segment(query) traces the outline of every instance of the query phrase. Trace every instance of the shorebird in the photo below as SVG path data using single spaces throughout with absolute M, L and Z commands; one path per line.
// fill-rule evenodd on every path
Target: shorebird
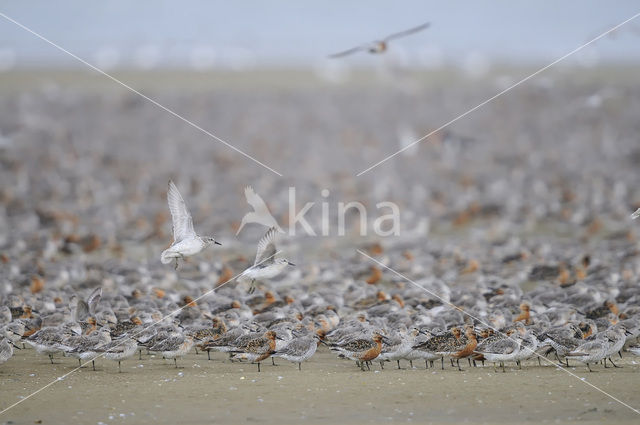
M 283 232 L 262 198 L 255 192 L 251 186 L 247 186 L 244 191 L 247 202 L 253 209 L 254 211 L 245 214 L 242 219 L 239 227 L 236 233 L 237 236 L 244 226 L 246 224 L 255 223 L 263 225 L 269 228 L 274 227 L 280 232 Z
M 107 343 L 93 350 L 97 353 L 102 353 L 102 356 L 106 359 L 118 362 L 119 372 L 121 372 L 121 361 L 128 358 L 132 357 L 138 349 L 138 342 L 132 338 L 124 337 L 126 338 Z
M 231 351 L 234 359 L 246 360 L 252 363 L 256 363 L 258 367 L 258 372 L 260 372 L 260 362 L 270 356 L 275 352 L 276 342 L 276 333 L 272 331 L 267 331 L 264 335 L 251 339 L 245 343 L 238 345 Z
M 73 337 L 81 336 L 82 330 L 79 324 L 75 322 L 69 322 L 57 327 L 46 327 L 41 329 L 23 341 L 30 345 L 40 354 L 47 354 L 52 364 L 53 364 L 53 354 L 57 353 L 61 351 L 59 344 Z
M 406 329 L 394 338 L 388 338 L 389 342 L 384 344 L 381 352 L 377 359 L 381 364 L 381 368 L 383 368 L 384 361 L 396 361 L 398 369 L 400 369 L 400 360 L 405 358 L 412 351 L 412 347 L 419 333 L 418 328 L 413 328 L 409 333 Z
M 82 360 L 91 359 L 94 372 L 95 370 L 95 359 L 97 356 L 95 349 L 111 342 L 110 330 L 106 326 L 90 336 L 78 336 L 65 339 L 57 346 L 69 356 L 77 358 L 80 366 Z
M 0 364 L 2 364 L 9 360 L 12 357 L 13 353 L 13 348 L 20 349 L 17 346 L 7 339 L 3 338 L 0 342 Z
M 301 337 L 295 337 L 283 347 L 273 353 L 273 356 L 280 357 L 292 362 L 298 363 L 299 370 L 301 370 L 301 363 L 305 361 L 314 355 L 317 349 L 321 336 L 317 334 L 309 335 Z
M 161 253 L 161 262 L 166 265 L 175 260 L 175 269 L 178 269 L 178 260 L 198 253 L 212 244 L 221 245 L 214 237 L 204 236 L 200 236 L 195 233 L 193 226 L 193 220 L 184 200 L 178 190 L 175 184 L 170 179 L 167 196 L 170 212 L 172 217 L 173 233 L 173 244 Z
M 192 336 L 175 333 L 165 334 L 167 337 L 157 341 L 152 345 L 148 346 L 148 350 L 154 352 L 161 352 L 164 359 L 173 359 L 176 369 L 177 367 L 177 358 L 186 355 L 194 344 L 194 339 Z
M 275 244 L 275 237 L 277 229 L 272 226 L 258 243 L 256 257 L 253 265 L 242 273 L 242 278 L 251 280 L 251 284 L 248 293 L 253 293 L 255 289 L 254 282 L 258 279 L 265 279 L 272 278 L 278 275 L 288 266 L 296 266 L 284 258 L 274 258 L 277 252 Z
M 605 334 L 599 334 L 595 340 L 586 342 L 577 347 L 576 349 L 566 354 L 566 356 L 577 360 L 587 365 L 589 371 L 593 372 L 590 367 L 590 363 L 596 363 L 604 359 L 605 359 L 607 349 L 608 349 L 611 343 Z
M 479 344 L 474 353 L 482 355 L 486 360 L 494 363 L 494 369 L 496 363 L 499 362 L 504 373 L 505 371 L 504 362 L 514 360 L 519 353 L 522 340 L 520 333 L 516 332 L 509 336 L 505 336 L 504 338 L 495 340 L 485 345 Z
M 388 48 L 388 44 L 391 40 L 407 36 L 423 30 L 429 27 L 431 23 L 425 23 L 416 27 L 396 33 L 390 35 L 382 39 L 360 45 L 344 51 L 330 55 L 329 58 L 337 58 L 349 55 L 361 51 L 366 51 L 372 54 L 377 54 L 384 53 Z
M 379 333 L 374 333 L 371 338 L 359 338 L 340 345 L 332 345 L 331 349 L 338 352 L 343 356 L 357 362 L 363 372 L 365 366 L 370 370 L 368 363 L 380 355 L 382 348 L 382 342 L 388 339 Z

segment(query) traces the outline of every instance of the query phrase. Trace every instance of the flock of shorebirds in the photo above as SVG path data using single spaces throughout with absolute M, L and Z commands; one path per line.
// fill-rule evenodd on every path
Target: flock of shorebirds
M 418 282 L 389 282 L 389 294 L 376 285 L 384 281 L 380 268 L 373 267 L 369 276 L 354 266 L 353 277 L 313 291 L 292 287 L 278 291 L 266 288 L 263 282 L 282 273 L 291 263 L 284 259 L 276 259 L 275 228 L 271 228 L 259 243 L 254 265 L 238 275 L 251 286 L 248 293 L 241 285 L 226 285 L 232 276 L 220 280 L 214 297 L 204 298 L 151 286 L 148 270 L 110 271 L 105 268 L 100 271 L 102 281 L 120 278 L 116 290 L 106 294 L 99 283 L 85 299 L 69 287 L 49 289 L 35 279 L 25 293 L 7 295 L 0 310 L 0 364 L 10 359 L 15 350 L 30 346 L 54 362 L 54 356 L 61 354 L 89 363 L 101 358 L 121 362 L 144 352 L 156 353 L 175 362 L 192 350 L 206 351 L 210 360 L 212 351 L 228 353 L 231 361 L 246 361 L 260 365 L 265 359 L 279 357 L 298 364 L 298 369 L 323 344 L 342 358 L 353 360 L 361 370 L 370 370 L 371 362 L 395 362 L 400 369 L 402 362 L 424 361 L 427 369 L 439 361 L 442 370 L 447 363 L 461 371 L 460 360 L 467 359 L 469 365 L 488 362 L 503 367 L 510 361 L 519 366 L 527 359 L 567 367 L 572 360 L 584 363 L 590 372 L 596 363 L 619 367 L 612 359 L 624 351 L 640 356 L 640 289 L 631 276 L 611 276 L 606 265 L 594 265 L 588 255 L 569 268 L 539 264 L 530 269 L 527 279 L 539 283 L 529 293 L 507 282 L 479 280 L 473 288 L 450 287 L 439 279 L 423 279 Z M 169 181 L 168 201 L 173 221 L 174 243 L 160 255 L 165 264 L 192 256 L 216 242 L 213 237 L 200 237 L 194 231 L 192 218 L 176 186 Z M 414 260 L 408 251 L 398 258 L 388 257 L 389 269 L 401 269 Z M 370 251 L 379 256 L 385 252 L 379 244 Z M 504 264 L 521 260 L 522 256 L 504 260 Z M 257 282 L 262 286 L 258 294 L 253 294 Z M 640 210 L 631 216 L 640 217 Z

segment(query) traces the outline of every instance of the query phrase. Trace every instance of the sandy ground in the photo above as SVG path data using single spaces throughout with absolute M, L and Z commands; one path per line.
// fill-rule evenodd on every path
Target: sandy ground
M 495 373 L 492 367 L 472 368 L 465 366 L 463 373 L 451 368 L 425 370 L 422 364 L 414 362 L 415 370 L 398 370 L 389 362 L 382 372 L 376 363 L 370 372 L 361 372 L 352 362 L 339 360 L 331 353 L 322 349 L 298 371 L 296 365 L 278 359 L 276 368 L 267 361 L 259 374 L 255 365 L 232 363 L 222 360 L 226 357 L 216 353 L 209 362 L 204 354 L 191 354 L 179 362 L 178 369 L 164 360 L 143 355 L 143 361 L 131 359 L 123 363 L 123 373 L 118 373 L 117 364 L 103 360 L 98 360 L 96 373 L 89 366 L 74 372 L 3 414 L 0 418 L 2 424 L 65 423 L 234 423 L 243 422 L 266 423 L 428 423 L 638 423 L 638 414 L 557 368 L 528 363 L 522 371 L 510 366 L 505 373 Z M 74 369 L 77 363 L 74 359 L 61 358 L 53 365 L 30 349 L 19 352 L 0 369 L 0 405 L 3 409 Z M 635 408 L 640 407 L 640 394 L 637 390 L 640 373 L 640 364 L 630 356 L 619 362 L 624 368 L 603 370 L 599 364 L 597 373 L 589 373 L 582 365 L 568 370 Z

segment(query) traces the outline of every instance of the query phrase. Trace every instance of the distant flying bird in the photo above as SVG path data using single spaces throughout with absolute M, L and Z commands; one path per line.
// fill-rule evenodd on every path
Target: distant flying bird
M 409 35 L 423 30 L 429 27 L 431 23 L 426 23 L 407 30 L 392 34 L 380 40 L 375 41 L 358 46 L 345 51 L 330 55 L 329 58 L 337 58 L 349 55 L 361 51 L 367 51 L 373 54 L 378 54 L 383 53 L 387 50 L 389 41 Z
M 168 264 L 175 259 L 175 269 L 177 269 L 179 259 L 194 255 L 200 252 L 204 249 L 212 244 L 222 245 L 212 237 L 198 236 L 194 230 L 192 217 L 187 208 L 186 204 L 174 183 L 170 179 L 168 190 L 168 202 L 172 218 L 174 241 L 170 247 L 161 253 L 161 263 Z
M 275 219 L 270 212 L 265 202 L 254 190 L 251 186 L 247 186 L 244 191 L 247 202 L 254 210 L 254 211 L 248 213 L 243 216 L 241 223 L 236 233 L 237 236 L 244 226 L 246 224 L 255 223 L 263 225 L 269 228 L 274 227 L 280 232 L 283 232 Z

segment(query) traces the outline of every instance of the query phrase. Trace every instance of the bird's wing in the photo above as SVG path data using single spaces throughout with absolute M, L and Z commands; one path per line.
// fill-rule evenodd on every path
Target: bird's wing
M 250 206 L 252 206 L 256 213 L 261 214 L 265 213 L 270 214 L 267 206 L 263 199 L 255 192 L 251 186 L 247 186 L 245 189 L 245 196 L 247 201 Z
M 254 265 L 268 263 L 273 262 L 273 258 L 276 253 L 275 237 L 277 230 L 275 227 L 271 227 L 266 233 L 263 237 L 258 243 L 257 251 L 255 260 Z
M 172 219 L 174 239 L 174 244 L 188 238 L 195 237 L 196 234 L 193 228 L 193 221 L 184 201 L 175 184 L 170 179 L 169 184 L 167 197 Z
M 387 42 L 393 39 L 403 37 L 423 30 L 429 27 L 431 23 L 425 23 L 421 25 L 407 30 L 406 30 L 396 33 L 390 35 L 384 38 L 383 41 Z
M 87 303 L 89 311 L 91 315 L 95 314 L 96 307 L 100 300 L 102 295 L 102 288 L 98 287 L 91 293 L 87 299 Z
M 360 45 L 347 50 L 329 55 L 328 58 L 337 58 L 346 56 L 355 53 L 359 51 L 364 50 L 369 46 L 367 45 Z

